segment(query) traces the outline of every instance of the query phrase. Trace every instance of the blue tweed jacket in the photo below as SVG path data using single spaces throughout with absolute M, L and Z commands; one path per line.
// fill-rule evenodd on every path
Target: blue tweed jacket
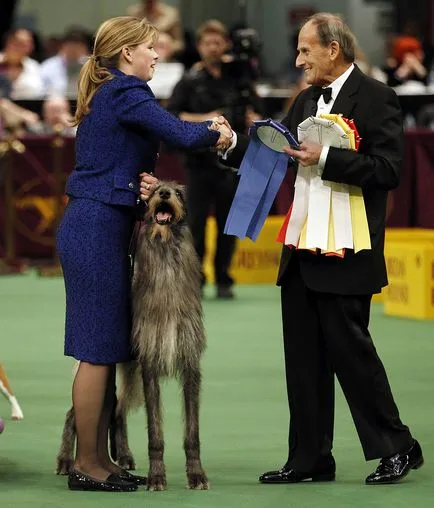
M 112 69 L 113 79 L 102 85 L 92 100 L 90 113 L 83 118 L 77 130 L 76 149 L 76 165 L 67 182 L 66 192 L 69 196 L 90 198 L 109 204 L 135 206 L 139 192 L 139 174 L 144 171 L 149 172 L 154 170 L 159 148 L 159 141 L 163 140 L 173 146 L 190 149 L 214 146 L 219 136 L 217 132 L 208 129 L 209 122 L 192 123 L 182 121 L 169 113 L 159 105 L 147 83 L 134 76 L 127 75 L 116 69 Z

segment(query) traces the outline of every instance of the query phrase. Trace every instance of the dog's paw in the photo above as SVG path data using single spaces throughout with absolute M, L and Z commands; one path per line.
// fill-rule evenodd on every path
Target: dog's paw
M 167 489 L 167 485 L 166 476 L 164 475 L 151 475 L 151 473 L 148 477 L 147 482 L 147 490 L 152 491 L 163 491 Z
M 57 458 L 56 473 L 58 475 L 68 475 L 73 465 L 73 459 L 71 458 L 66 458 L 59 457 Z
M 187 488 L 195 490 L 208 490 L 210 489 L 210 485 L 206 476 L 204 472 L 200 473 L 191 473 L 187 475 L 187 482 L 188 480 Z
M 130 455 L 126 455 L 121 457 L 120 457 L 118 461 L 117 462 L 119 466 L 120 467 L 127 470 L 135 470 L 136 468 L 134 457 Z

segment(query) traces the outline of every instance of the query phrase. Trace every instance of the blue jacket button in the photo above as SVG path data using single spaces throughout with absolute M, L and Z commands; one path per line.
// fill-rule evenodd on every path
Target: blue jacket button
M 134 183 L 132 182 L 131 181 L 128 185 L 128 186 L 130 189 L 134 189 Z

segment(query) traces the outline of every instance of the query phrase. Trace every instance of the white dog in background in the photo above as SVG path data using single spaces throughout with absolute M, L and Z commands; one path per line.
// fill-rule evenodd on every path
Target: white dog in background
M 7 398 L 11 405 L 11 411 L 12 409 L 11 415 L 13 420 L 20 420 L 24 418 L 24 416 L 20 406 L 16 398 L 13 393 L 13 391 L 7 376 L 4 366 L 0 363 L 0 390 L 3 395 Z

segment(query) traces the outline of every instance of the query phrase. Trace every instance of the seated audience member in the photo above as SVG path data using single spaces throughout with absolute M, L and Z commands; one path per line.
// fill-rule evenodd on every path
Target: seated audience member
M 161 32 L 164 32 L 170 34 L 173 40 L 174 50 L 173 48 L 175 54 L 182 52 L 184 48 L 184 41 L 183 30 L 179 10 L 158 0 L 142 0 L 142 2 L 131 6 L 127 8 L 127 14 L 134 17 L 145 18 Z
M 19 136 L 23 135 L 28 130 L 30 130 L 38 124 L 39 120 L 39 116 L 35 113 L 17 105 L 8 99 L 3 97 L 4 98 L 0 98 L 0 135 L 4 134 L 4 131 L 12 132 L 14 135 Z
M 89 39 L 85 32 L 78 30 L 71 30 L 64 35 L 61 44 L 60 49 L 57 55 L 46 60 L 41 65 L 41 70 L 45 93 L 47 96 L 52 94 L 71 97 L 76 97 L 79 72 L 89 53 Z
M 153 77 L 148 84 L 158 99 L 169 99 L 175 86 L 182 77 L 184 72 L 184 67 L 181 63 L 173 61 L 174 49 L 174 45 L 172 37 L 167 33 L 163 32 L 159 34 L 158 40 L 154 48 L 158 55 L 158 62 Z
M 64 136 L 76 136 L 76 127 L 72 127 L 73 118 L 71 112 L 69 101 L 64 97 L 56 96 L 45 99 L 42 110 L 42 121 L 29 127 L 29 131 L 34 134 L 46 135 L 61 134 Z
M 34 45 L 32 34 L 26 29 L 17 28 L 12 30 L 6 34 L 4 49 L 0 54 L 0 73 L 10 81 L 11 85 L 11 92 L 10 96 L 12 100 L 27 99 L 35 99 L 43 97 L 43 86 L 40 66 L 38 62 L 29 57 L 33 50 Z
M 423 64 L 424 54 L 421 42 L 414 37 L 408 36 L 401 36 L 396 38 L 392 45 L 392 51 L 391 58 L 389 58 L 386 66 L 383 70 L 387 76 L 387 85 L 394 87 L 399 86 L 413 81 L 421 84 L 425 86 L 427 83 L 428 73 Z

